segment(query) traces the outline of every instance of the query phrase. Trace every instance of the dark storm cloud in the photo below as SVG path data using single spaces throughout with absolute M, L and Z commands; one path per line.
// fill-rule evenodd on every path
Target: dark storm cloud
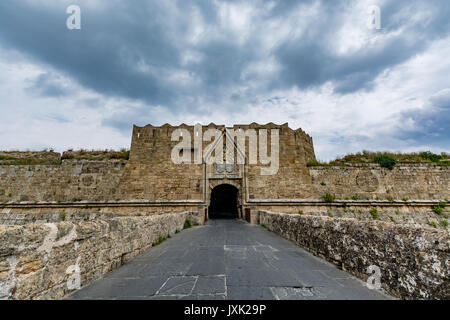
M 338 55 L 333 45 L 337 40 L 337 32 L 347 19 L 350 7 L 356 1 L 322 1 L 319 10 L 300 36 L 277 40 L 276 35 L 252 34 L 242 43 L 230 35 L 196 43 L 188 40 L 190 28 L 196 23 L 193 13 L 198 12 L 207 28 L 200 36 L 207 39 L 209 29 L 218 26 L 219 16 L 217 5 L 209 0 L 196 1 L 182 0 L 168 3 L 160 1 L 102 1 L 100 6 L 82 6 L 82 30 L 70 31 L 65 28 L 67 6 L 73 2 L 59 1 L 50 6 L 28 1 L 2 0 L 0 4 L 0 45 L 16 49 L 29 56 L 33 61 L 47 65 L 84 86 L 108 97 L 121 97 L 144 102 L 135 115 L 142 115 L 150 107 L 162 106 L 172 110 L 188 110 L 195 113 L 199 103 L 234 106 L 266 100 L 270 91 L 295 87 L 304 88 L 317 87 L 330 80 L 334 83 L 336 92 L 343 94 L 370 89 L 375 78 L 385 70 L 406 61 L 426 48 L 431 41 L 449 33 L 449 1 L 388 1 L 382 8 L 382 30 L 373 32 L 392 36 L 348 54 Z M 276 2 L 272 8 L 253 21 L 257 30 L 273 19 L 286 17 L 293 12 L 317 5 L 318 1 L 305 1 L 285 0 Z M 281 71 L 264 82 L 259 82 L 264 75 L 256 75 L 243 78 L 242 73 L 251 63 L 272 56 L 281 66 Z M 44 76 L 32 86 L 33 92 L 46 96 L 63 96 L 66 91 Z M 435 9 L 430 17 L 414 26 L 407 18 L 413 14 L 420 14 L 427 6 Z M 274 37 L 276 42 L 271 52 L 264 52 L 260 43 L 265 36 Z M 117 118 L 105 119 L 104 124 L 120 128 L 128 127 L 121 116 Z M 183 84 L 179 81 L 171 81 L 170 77 L 181 72 L 195 80 Z M 183 57 L 189 50 L 198 54 L 200 60 L 183 63 Z M 258 6 L 258 1 L 228 1 L 227 3 L 248 3 Z M 398 35 L 393 34 L 406 24 L 407 29 Z M 399 17 L 399 13 L 406 9 L 411 13 Z M 252 89 L 239 89 L 256 83 Z
M 401 116 L 403 122 L 412 122 L 412 127 L 407 129 L 399 128 L 398 133 L 402 139 L 409 140 L 414 145 L 426 145 L 445 150 L 448 150 L 450 143 L 450 88 L 441 91 L 430 98 L 427 108 L 418 110 L 413 110 L 403 113 Z
M 116 5 L 100 12 L 92 10 L 82 10 L 82 31 L 68 31 L 65 26 L 67 4 L 59 2 L 50 9 L 45 6 L 31 6 L 19 1 L 1 1 L 0 6 L 0 38 L 5 42 L 29 55 L 34 59 L 49 65 L 76 79 L 83 85 L 106 95 L 123 96 L 135 99 L 142 99 L 155 104 L 161 103 L 170 104 L 176 88 L 163 87 L 157 73 L 163 69 L 177 65 L 178 53 L 171 41 L 165 34 L 164 25 L 157 22 L 160 18 L 153 10 L 142 10 L 142 7 L 130 5 L 124 8 Z M 154 69 L 153 72 L 138 71 L 138 63 L 147 64 Z
M 371 88 L 373 84 L 372 81 L 385 70 L 405 61 L 422 52 L 435 39 L 449 34 L 450 26 L 450 8 L 448 2 L 434 1 L 427 2 L 419 1 L 392 1 L 381 8 L 382 30 L 373 30 L 373 35 L 390 35 L 381 43 L 369 44 L 354 52 L 339 56 L 331 46 L 335 41 L 337 27 L 345 21 L 347 13 L 345 9 L 349 1 L 343 1 L 327 6 L 307 32 L 299 38 L 292 39 L 281 45 L 276 51 L 276 55 L 279 59 L 283 67 L 283 78 L 281 82 L 288 87 L 295 85 L 300 88 L 307 88 L 323 84 L 328 81 L 334 81 L 336 92 L 344 94 Z M 432 16 L 415 24 L 407 19 L 414 14 L 425 14 L 421 10 L 425 10 L 424 3 L 436 10 Z M 397 35 L 393 33 L 407 25 L 403 33 Z M 401 15 L 402 19 L 398 18 L 402 10 L 407 10 L 408 14 Z M 280 85 L 279 81 L 275 82 L 274 86 Z

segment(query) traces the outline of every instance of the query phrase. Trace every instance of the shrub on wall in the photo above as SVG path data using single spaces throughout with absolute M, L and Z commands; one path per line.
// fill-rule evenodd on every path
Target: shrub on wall
M 186 219 L 184 225 L 184 229 L 188 229 L 192 227 L 192 224 L 190 220 L 188 219 Z
M 374 219 L 379 219 L 379 215 L 377 209 L 378 208 L 373 208 L 370 210 L 370 214 L 371 214 L 373 219 L 376 220 Z
M 387 155 L 380 155 L 375 158 L 375 162 L 379 164 L 380 164 L 381 167 L 383 167 L 387 168 L 391 170 L 393 169 L 397 162 L 397 160 L 391 156 Z
M 433 206 L 432 209 L 433 212 L 439 215 L 443 213 L 443 208 L 440 206 Z
M 323 200 L 328 203 L 334 202 L 335 200 L 335 196 L 329 193 L 327 193 L 323 196 Z
M 439 162 L 442 158 L 442 156 L 440 155 L 435 154 L 429 151 L 421 153 L 422 158 L 429 161 L 434 162 Z
M 307 163 L 307 167 L 322 166 L 324 165 L 316 160 L 312 160 L 314 161 L 311 161 Z

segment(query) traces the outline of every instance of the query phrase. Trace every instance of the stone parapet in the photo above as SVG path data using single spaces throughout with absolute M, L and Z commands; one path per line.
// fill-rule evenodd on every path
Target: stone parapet
M 450 299 L 450 287 L 449 283 L 450 271 L 449 263 L 450 251 L 450 239 L 448 231 L 400 225 L 396 225 L 384 222 L 369 222 L 343 218 L 334 218 L 319 216 L 307 216 L 275 213 L 260 211 L 260 223 L 264 225 L 271 231 L 295 243 L 316 255 L 324 258 L 356 276 L 366 280 L 373 274 L 367 270 L 371 265 L 379 269 L 381 273 L 380 283 L 383 289 L 397 297 L 405 299 Z
M 182 230 L 186 219 L 196 219 L 193 224 L 203 222 L 196 212 L 180 212 L 146 216 L 125 216 L 83 221 L 70 221 L 46 223 L 34 223 L 18 226 L 0 226 L 0 299 L 59 299 L 79 288 L 85 286 L 126 262 L 168 236 Z

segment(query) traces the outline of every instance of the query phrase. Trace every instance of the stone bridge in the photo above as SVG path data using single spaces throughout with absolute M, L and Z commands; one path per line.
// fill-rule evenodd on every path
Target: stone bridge
M 0 298 L 5 299 L 291 299 L 449 299 L 449 240 L 448 231 L 420 225 L 416 226 L 320 215 L 276 213 L 265 211 L 253 212 L 250 218 L 253 224 L 237 218 L 233 211 L 225 221 L 224 212 L 216 219 L 206 221 L 202 210 L 177 212 L 178 205 L 167 212 L 146 211 L 145 206 L 134 202 L 134 207 L 124 206 L 125 213 L 113 213 L 89 207 L 66 209 L 55 207 L 56 213 L 48 213 L 52 208 L 47 203 L 44 214 L 20 208 L 22 213 L 15 213 L 9 204 L 6 224 L 0 225 Z M 111 204 L 116 212 L 120 211 L 117 204 Z

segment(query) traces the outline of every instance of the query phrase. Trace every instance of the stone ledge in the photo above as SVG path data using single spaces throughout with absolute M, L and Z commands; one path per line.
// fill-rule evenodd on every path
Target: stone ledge
M 198 205 L 205 204 L 200 200 L 175 200 L 165 201 L 167 200 L 154 201 L 130 200 L 128 201 L 88 201 L 66 202 L 54 202 L 56 201 L 46 202 L 42 201 L 36 202 L 30 202 L 26 201 L 18 202 L 13 202 L 13 201 L 0 204 L 0 208 L 3 207 L 83 207 L 87 206 L 96 207 L 104 207 L 127 206 L 175 206 Z
M 405 206 L 422 206 L 435 205 L 440 203 L 438 202 L 447 202 L 444 200 L 413 200 L 403 201 L 397 200 L 393 201 L 383 200 L 336 200 L 332 202 L 326 202 L 322 200 L 291 199 L 265 199 L 263 200 L 248 200 L 247 203 L 252 204 L 282 205 L 309 205 L 332 206 L 342 206 L 349 205 L 353 206 L 357 205 L 368 206 L 381 206 L 386 205 L 390 206 L 394 205 Z

